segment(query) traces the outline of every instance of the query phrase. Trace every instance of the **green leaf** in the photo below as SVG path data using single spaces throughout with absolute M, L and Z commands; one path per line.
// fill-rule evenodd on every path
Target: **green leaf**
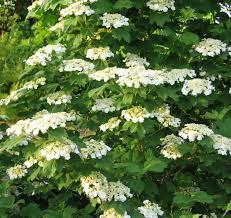
M 192 194 L 191 195 L 192 199 L 196 202 L 205 203 L 212 203 L 213 201 L 212 197 L 205 192 L 203 191 L 198 191 L 200 192 L 196 192 Z
M 0 148 L 0 152 L 7 151 L 8 151 L 15 147 L 20 143 L 26 139 L 26 137 L 24 136 L 13 136 L 13 137 L 8 139 L 4 142 Z
M 231 202 L 229 202 L 227 206 L 226 210 L 229 211 L 231 210 Z
M 6 196 L 8 197 L 1 196 L 0 201 L 0 208 L 11 209 L 13 208 L 15 200 L 15 197 L 13 196 Z
M 186 32 L 184 33 L 180 36 L 180 40 L 185 44 L 188 45 L 192 45 L 198 43 L 200 39 L 198 35 L 194 33 L 190 32 Z
M 68 207 L 64 209 L 63 213 L 63 217 L 68 218 L 73 218 L 74 213 L 76 213 L 77 209 L 72 207 Z
M 129 43 L 130 41 L 131 43 L 131 39 L 130 30 L 128 27 L 119 27 L 121 28 L 114 29 L 112 33 L 112 36 L 120 41 L 123 40 Z
M 143 181 L 139 180 L 132 180 L 128 182 L 128 186 L 136 192 L 136 193 L 141 194 L 143 191 L 145 187 L 145 183 Z
M 124 9 L 122 8 L 128 9 L 133 7 L 134 5 L 134 3 L 130 0 L 119 0 L 114 4 L 114 8 L 117 9 Z
M 150 22 L 151 24 L 155 23 L 159 26 L 163 27 L 165 24 L 166 23 L 170 21 L 170 19 L 169 15 L 165 14 L 160 14 L 152 13 L 150 16 Z
M 163 161 L 157 158 L 155 158 L 147 160 L 144 164 L 144 172 L 157 172 L 159 173 L 164 171 L 164 170 L 167 166 L 166 162 Z
M 20 211 L 20 215 L 24 217 L 28 217 L 35 218 L 41 217 L 42 212 L 40 208 L 39 208 L 37 204 L 31 203 L 29 204 Z
M 107 13 L 105 12 L 109 13 L 112 10 L 113 6 L 112 2 L 109 0 L 98 0 L 98 1 L 94 3 L 91 7 L 96 13 L 100 14 Z
M 231 137 L 231 130 L 230 132 L 231 128 L 231 119 L 229 118 L 222 121 L 219 121 L 217 124 L 217 133 L 222 135 L 226 137 Z
M 122 101 L 125 105 L 128 104 L 130 104 L 128 105 L 132 104 L 134 95 L 130 93 L 127 93 L 123 95 L 123 97 Z

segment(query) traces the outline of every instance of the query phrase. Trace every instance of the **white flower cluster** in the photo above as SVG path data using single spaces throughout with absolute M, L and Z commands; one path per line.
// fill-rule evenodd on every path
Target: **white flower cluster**
M 97 0 L 76 0 L 84 3 L 93 3 L 99 1 Z
M 4 134 L 1 130 L 0 132 L 0 140 L 2 140 L 4 136 Z
M 138 207 L 139 212 L 144 215 L 145 218 L 158 218 L 158 216 L 162 216 L 164 213 L 161 209 L 161 207 L 157 204 L 153 203 L 148 200 L 147 200 L 143 201 L 144 206 Z
M 100 218 L 131 218 L 131 216 L 127 214 L 127 211 L 124 212 L 124 214 L 121 214 L 117 212 L 114 208 L 111 208 L 105 211 L 104 212 L 101 216 L 100 214 Z
M 62 45 L 59 42 L 58 44 L 48 45 L 44 47 L 37 50 L 34 55 L 33 55 L 26 60 L 26 64 L 30 66 L 34 66 L 40 64 L 43 66 L 46 66 L 47 64 L 47 62 L 51 61 L 52 57 L 52 53 L 55 52 L 58 56 L 66 51 L 66 48 Z
M 130 188 L 129 188 L 123 184 L 119 181 L 115 182 L 109 182 L 108 199 L 108 201 L 112 201 L 114 198 L 114 201 L 119 201 L 124 202 L 129 198 L 133 197 L 133 196 L 130 192 Z
M 39 79 L 30 81 L 24 84 L 23 87 L 15 91 L 12 91 L 9 96 L 8 95 L 5 99 L 1 99 L 0 101 L 0 105 L 4 105 L 2 104 L 8 105 L 9 103 L 17 101 L 20 97 L 22 97 L 24 92 L 27 90 L 36 89 L 40 86 L 45 85 L 46 81 L 46 78 L 42 77 L 40 78 Z
M 91 199 L 93 199 L 97 197 L 102 201 L 107 201 L 108 183 L 107 179 L 105 176 L 98 172 L 92 172 L 91 174 L 87 176 L 81 177 L 81 185 L 83 189 L 83 192 Z
M 195 141 L 197 138 L 197 140 L 201 140 L 205 137 L 203 136 L 209 136 L 213 134 L 213 131 L 205 125 L 203 124 L 199 124 L 192 123 L 188 124 L 185 124 L 185 126 L 184 128 L 180 130 L 179 135 L 180 136 L 184 139 L 188 139 L 191 142 Z
M 104 98 L 102 99 L 97 99 L 96 98 L 95 103 L 92 108 L 92 111 L 101 111 L 105 113 L 107 113 L 112 112 L 117 110 L 115 106 L 114 107 L 114 102 L 112 98 Z
M 202 215 L 202 217 L 200 218 L 218 218 L 218 217 L 215 213 L 211 213 L 208 215 Z
M 113 199 L 116 201 L 121 201 L 123 202 L 127 200 L 127 198 L 131 198 L 133 196 L 130 192 L 130 189 L 126 186 L 124 185 L 120 182 L 108 182 L 106 177 L 100 173 L 98 172 L 92 172 L 89 176 L 85 176 L 80 179 L 81 180 L 81 184 L 86 195 L 91 199 L 98 197 L 100 201 L 112 201 Z
M 174 159 L 174 160 L 178 158 L 182 157 L 182 155 L 178 148 L 179 145 L 183 143 L 183 139 L 179 137 L 174 135 L 175 134 L 170 134 L 172 135 L 168 135 L 161 139 L 161 145 L 164 146 L 161 150 L 161 154 L 165 157 L 169 159 Z
M 58 91 L 58 92 L 53 93 L 47 96 L 47 103 L 50 105 L 55 104 L 53 105 L 57 105 L 71 103 L 72 97 L 71 95 L 65 94 L 66 93 L 62 91 Z
M 173 0 L 150 0 L 147 2 L 147 6 L 152 10 L 157 11 L 167 12 L 169 9 L 174 10 L 175 10 L 175 6 L 174 5 L 175 1 Z
M 111 51 L 109 47 L 100 47 L 96 48 L 92 48 L 87 50 L 86 57 L 92 60 L 98 60 L 96 59 L 104 60 L 104 62 L 107 58 L 114 57 L 114 55 Z
M 110 119 L 109 118 L 108 122 L 101 125 L 100 124 L 100 128 L 99 126 L 100 130 L 104 132 L 108 130 L 112 131 L 114 129 L 118 127 L 121 121 L 118 117 L 114 117 Z
M 0 105 L 8 105 L 9 103 L 17 101 L 19 98 L 23 96 L 23 93 L 21 91 L 15 90 L 17 91 L 12 91 L 9 96 L 8 95 L 5 99 L 1 99 L 0 101 Z
M 122 61 L 125 62 L 126 67 L 133 67 L 137 66 L 142 67 L 146 67 L 144 66 L 148 67 L 150 64 L 151 63 L 147 62 L 146 58 L 143 58 L 139 56 L 136 54 L 131 53 L 127 53 L 126 58 Z
M 33 139 L 29 136 L 28 136 L 20 142 L 19 141 L 18 146 L 25 146 L 29 144 L 29 142 Z
M 23 165 L 27 168 L 30 168 L 31 167 L 38 162 L 38 160 L 32 157 L 29 158 L 29 159 L 25 161 Z
M 218 154 L 224 155 L 228 155 L 228 152 L 231 156 L 231 139 L 223 136 L 222 135 L 214 134 L 210 136 L 212 139 L 214 143 L 213 146 L 214 149 L 217 150 Z
M 24 166 L 20 165 L 15 165 L 15 166 L 8 169 L 7 170 L 6 172 L 10 179 L 10 180 L 14 180 L 15 179 L 24 177 L 27 173 L 28 172 L 26 168 Z
M 139 66 L 134 66 L 136 67 L 131 67 L 122 71 L 118 72 L 119 79 L 115 82 L 121 86 L 124 86 L 138 88 L 142 85 L 144 86 L 151 85 L 159 85 L 164 83 L 164 79 L 163 76 L 160 71 L 152 70 L 147 70 L 143 67 Z
M 60 12 L 61 18 L 60 16 L 59 20 L 62 20 L 64 17 L 73 15 L 78 16 L 85 14 L 87 16 L 89 16 L 95 13 L 96 12 L 89 7 L 91 6 L 85 5 L 83 2 L 79 1 L 81 2 L 77 1 L 79 2 L 75 2 L 71 4 L 67 7 L 61 10 Z
M 176 83 L 182 82 L 188 77 L 192 78 L 196 76 L 195 71 L 190 69 L 174 69 L 169 71 L 163 70 L 155 70 L 145 69 L 144 65 L 141 64 L 147 64 L 145 59 L 141 58 L 144 61 L 138 60 L 127 59 L 129 64 L 134 66 L 128 68 L 124 68 L 110 67 L 100 71 L 92 72 L 88 74 L 89 78 L 99 81 L 103 81 L 106 82 L 111 79 L 116 79 L 117 75 L 119 78 L 115 82 L 121 86 L 124 86 L 138 88 L 141 86 L 154 85 L 161 85 L 165 83 L 173 85 Z
M 125 110 L 122 111 L 121 115 L 125 120 L 130 121 L 134 123 L 138 123 L 138 122 L 140 123 L 144 122 L 144 119 L 147 118 L 153 117 L 153 114 L 148 112 L 146 109 L 140 106 L 133 106 L 132 108 Z
M 156 117 L 159 122 L 165 127 L 173 126 L 174 127 L 179 127 L 181 123 L 181 120 L 178 118 L 176 118 L 170 114 L 170 106 L 166 104 L 165 105 L 153 111 L 153 117 Z
M 64 26 L 64 21 L 61 21 L 57 23 L 53 26 L 48 29 L 53 32 L 54 31 L 58 30 L 62 30 L 63 32 Z
M 42 78 L 39 78 L 35 80 L 30 81 L 24 84 L 22 88 L 19 90 L 23 90 L 21 89 L 25 90 L 36 89 L 40 86 L 42 86 L 46 84 L 46 78 L 44 77 L 40 77 Z
M 104 13 L 102 17 L 99 18 L 103 21 L 102 27 L 103 26 L 105 26 L 106 28 L 115 27 L 113 28 L 118 28 L 124 26 L 129 26 L 129 18 L 126 17 L 118 13 L 112 14 Z
M 66 126 L 66 122 L 70 121 L 74 121 L 76 120 L 76 116 L 72 113 L 63 112 L 51 113 L 45 110 L 42 111 L 37 113 L 31 118 L 24 120 L 20 120 L 15 124 L 10 127 L 6 130 L 8 136 L 9 135 L 18 135 L 16 136 L 23 135 L 31 135 L 36 136 L 40 133 L 39 132 L 43 133 L 47 132 L 49 128 L 55 129 L 59 127 L 64 127 Z
M 95 65 L 94 64 L 81 59 L 73 59 L 69 60 L 64 60 L 63 59 L 62 64 L 59 70 L 61 72 L 65 72 L 80 71 L 78 72 L 86 71 L 94 69 Z
M 32 6 L 31 4 L 28 8 L 27 7 L 28 11 L 32 11 L 43 4 L 46 0 L 37 0 L 33 1 Z
M 69 160 L 70 158 L 70 154 L 73 153 L 79 154 L 79 152 L 78 148 L 76 144 L 69 140 L 64 140 L 63 142 L 57 141 L 48 144 L 43 148 L 42 148 L 40 152 L 42 157 L 44 157 L 49 161 L 55 159 L 59 159 L 60 157 L 64 157 L 65 160 Z
M 106 156 L 107 152 L 108 152 L 112 149 L 110 147 L 106 145 L 103 141 L 97 141 L 93 139 L 86 141 L 83 142 L 86 144 L 86 147 L 80 149 L 80 156 L 85 159 L 89 157 L 93 158 L 93 159 L 97 158 L 100 159 L 104 156 Z
M 188 77 L 192 78 L 196 76 L 195 70 L 184 68 L 186 69 L 173 69 L 169 71 L 163 71 L 163 75 L 166 84 L 167 83 L 173 85 L 176 83 L 184 82 L 184 80 Z
M 105 68 L 104 70 L 100 70 L 95 72 L 89 73 L 88 76 L 89 78 L 97 81 L 102 81 L 106 82 L 111 79 L 115 79 L 116 77 L 116 75 L 124 74 L 124 73 L 126 70 L 122 68 L 112 67 L 108 67 L 110 68 Z
M 221 52 L 225 52 L 227 49 L 227 44 L 221 41 L 221 40 L 210 38 L 205 38 L 207 39 L 203 39 L 201 42 L 194 46 L 195 50 L 200 53 L 204 56 L 208 56 L 213 57 L 220 54 Z
M 184 95 L 189 95 L 187 94 L 191 93 L 191 95 L 196 96 L 203 93 L 206 95 L 210 95 L 215 88 L 212 84 L 210 80 L 205 79 L 195 78 L 196 79 L 186 80 L 184 83 L 182 90 L 181 90 Z

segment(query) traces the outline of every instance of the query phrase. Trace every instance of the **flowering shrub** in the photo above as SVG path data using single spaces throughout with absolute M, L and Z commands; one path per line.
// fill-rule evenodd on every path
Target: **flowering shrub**
M 180 218 L 201 217 L 205 218 L 218 217 L 227 217 L 230 210 L 230 180 L 229 165 L 231 150 L 231 118 L 230 73 L 231 19 L 220 11 L 219 1 L 163 0 L 36 0 L 28 9 L 28 19 L 35 19 L 31 38 L 41 42 L 35 51 L 28 54 L 23 72 L 9 94 L 0 100 L 0 126 L 1 176 L 5 183 L 0 185 L 0 216 L 5 217 L 57 217 L 146 218 L 167 217 Z

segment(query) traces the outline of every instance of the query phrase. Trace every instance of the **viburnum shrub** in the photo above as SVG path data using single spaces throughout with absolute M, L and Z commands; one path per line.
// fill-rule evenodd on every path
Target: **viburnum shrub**
M 1 174 L 4 181 L 1 185 L 0 211 L 4 216 L 15 217 L 49 217 L 152 218 L 161 217 L 202 218 L 229 217 L 231 188 L 230 190 L 231 120 L 230 58 L 231 52 L 231 19 L 228 15 L 228 1 L 195 0 L 42 0 L 36 0 L 28 9 L 28 19 L 34 21 L 31 39 L 39 34 L 41 45 L 25 59 L 25 67 L 18 82 L 13 87 L 8 96 L 3 96 L 0 102 L 1 134 Z

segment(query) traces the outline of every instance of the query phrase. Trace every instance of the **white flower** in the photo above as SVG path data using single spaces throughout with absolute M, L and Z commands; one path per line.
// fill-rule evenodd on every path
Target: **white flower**
M 183 143 L 183 139 L 179 137 L 172 134 L 170 135 L 168 135 L 161 139 L 161 145 L 164 147 L 161 150 L 161 154 L 165 157 L 170 159 L 174 159 L 174 160 L 178 158 L 182 157 L 182 155 L 179 150 L 178 147 L 179 145 Z
M 2 140 L 4 136 L 4 134 L 1 130 L 0 132 L 0 140 Z
M 38 162 L 38 160 L 32 157 L 29 158 L 29 159 L 25 161 L 23 165 L 27 168 L 30 168 L 31 167 Z
M 63 59 L 62 64 L 59 70 L 61 72 L 66 71 L 64 72 L 80 71 L 78 72 L 86 71 L 94 69 L 95 65 L 91 63 L 81 59 L 72 59 L 70 60 L 64 60 Z
M 81 2 L 75 2 L 73 3 L 67 7 L 61 10 L 60 13 L 61 17 L 58 19 L 60 20 L 67 16 L 73 15 L 78 16 L 85 14 L 87 16 L 89 16 L 95 13 L 96 12 L 89 7 L 91 6 L 85 5 Z
M 153 117 L 156 117 L 159 122 L 165 127 L 173 126 L 174 127 L 179 127 L 181 123 L 181 120 L 178 118 L 176 118 L 170 114 L 170 106 L 166 104 L 164 106 L 160 107 L 152 112 Z
M 218 218 L 218 216 L 214 213 L 210 213 L 210 215 L 202 215 L 202 217 L 200 218 Z
M 127 53 L 126 58 L 122 61 L 125 62 L 127 67 L 133 67 L 137 66 L 144 67 L 146 66 L 147 68 L 150 64 L 151 63 L 147 62 L 146 58 L 142 58 L 139 56 L 135 54 L 129 53 Z
M 53 52 L 57 54 L 58 55 L 65 52 L 66 50 L 66 48 L 62 45 L 59 42 L 58 44 L 50 45 L 48 45 L 44 47 L 37 50 L 34 55 L 33 55 L 26 60 L 26 64 L 30 66 L 34 66 L 40 64 L 43 66 L 46 66 L 47 64 L 47 62 L 51 61 Z
M 58 30 L 62 30 L 63 32 L 64 26 L 64 21 L 61 21 L 57 23 L 53 26 L 48 29 L 53 32 L 54 31 Z
M 130 192 L 130 189 L 126 186 L 124 185 L 120 182 L 108 182 L 107 178 L 105 176 L 98 172 L 93 172 L 89 175 L 80 178 L 82 189 L 83 187 L 83 191 L 90 199 L 97 198 L 98 198 L 99 202 L 99 203 L 103 201 L 103 202 L 115 200 L 116 201 L 121 201 L 123 202 L 127 200 L 127 198 L 131 198 L 133 196 Z
M 20 165 L 15 165 L 15 166 L 8 169 L 6 170 L 8 171 L 6 171 L 10 179 L 10 180 L 14 180 L 15 179 L 24 177 L 27 173 L 28 172 L 26 168 L 24 166 Z
M 175 10 L 175 6 L 174 5 L 175 1 L 173 0 L 150 0 L 147 2 L 147 6 L 152 10 L 157 11 L 167 12 L 169 9 L 174 10 Z
M 24 140 L 18 143 L 18 146 L 25 146 L 29 144 L 29 142 L 33 139 L 29 136 L 27 136 Z
M 63 91 L 59 91 L 54 93 L 53 93 L 47 96 L 47 103 L 50 105 L 55 104 L 53 105 L 57 105 L 71 103 L 72 97 L 73 96 L 65 94 Z
M 8 105 L 9 103 L 17 101 L 20 97 L 22 97 L 27 90 L 36 89 L 40 86 L 45 85 L 46 81 L 46 78 L 43 77 L 39 78 L 40 79 L 30 81 L 24 84 L 23 87 L 17 90 L 11 92 L 9 96 L 8 95 L 5 99 L 1 99 L 0 101 L 0 105 L 4 105 L 2 104 Z
M 129 188 L 123 184 L 119 181 L 117 182 L 109 182 L 108 197 L 108 201 L 112 201 L 114 199 L 115 201 L 119 201 L 124 202 L 129 198 L 133 197 L 133 196 L 130 192 L 130 188 Z
M 32 11 L 38 7 L 39 7 L 47 1 L 45 0 L 37 0 L 33 1 L 32 6 L 31 4 L 28 8 L 27 7 L 28 11 Z
M 127 214 L 127 211 L 124 212 L 124 214 L 121 214 L 117 212 L 114 208 L 111 208 L 105 211 L 104 212 L 101 216 L 100 214 L 100 218 L 131 218 L 131 216 Z
M 201 42 L 196 45 L 194 45 L 195 50 L 200 53 L 204 56 L 208 56 L 213 57 L 220 54 L 221 52 L 225 52 L 227 49 L 227 44 L 222 42 L 222 41 L 217 39 L 207 38 L 208 39 L 203 39 Z
M 46 158 L 49 161 L 55 159 L 59 159 L 60 157 L 64 157 L 65 160 L 69 160 L 70 158 L 70 154 L 73 153 L 79 154 L 79 151 L 77 145 L 71 141 L 66 139 L 66 140 L 62 141 L 64 142 L 56 141 L 48 144 L 43 148 L 42 148 L 40 152 L 41 156 Z
M 158 218 L 158 216 L 162 216 L 164 213 L 161 209 L 161 207 L 157 204 L 153 203 L 148 200 L 144 200 L 146 201 L 143 201 L 144 206 L 138 207 L 139 212 L 144 215 L 145 218 Z
M 97 141 L 93 139 L 89 140 L 84 142 L 87 146 L 83 148 L 80 149 L 80 156 L 85 159 L 89 157 L 94 159 L 96 158 L 100 159 L 107 154 L 107 152 L 111 150 L 112 149 L 108 146 L 102 141 Z
M 105 132 L 105 131 L 109 130 L 111 131 L 117 127 L 118 127 L 121 121 L 118 117 L 114 117 L 110 119 L 109 119 L 107 123 L 100 125 L 100 127 L 99 127 L 101 131 Z
M 35 80 L 30 81 L 24 84 L 22 88 L 19 90 L 25 90 L 36 89 L 40 86 L 42 86 L 46 84 L 46 78 L 44 77 L 40 77 L 42 78 L 39 78 Z
M 16 91 L 12 91 L 9 96 L 8 95 L 5 99 L 1 99 L 0 101 L 0 105 L 8 105 L 9 103 L 17 101 L 19 98 L 23 96 L 23 93 L 18 91 L 17 89 Z
M 81 185 L 83 189 L 83 192 L 91 199 L 93 199 L 97 197 L 102 201 L 107 201 L 108 189 L 108 182 L 106 177 L 100 173 L 98 172 L 92 172 L 91 174 L 87 176 L 81 177 L 80 182 L 81 180 Z
M 231 57 L 231 46 L 230 46 L 228 47 L 227 48 L 228 53 Z
M 191 95 L 196 96 L 203 93 L 206 95 L 210 95 L 215 88 L 212 84 L 210 80 L 205 79 L 195 78 L 196 79 L 186 80 L 184 83 L 182 90 L 181 90 L 184 95 L 189 95 L 187 94 L 191 93 Z
M 138 88 L 143 85 L 143 86 L 152 85 L 159 85 L 164 83 L 164 79 L 162 75 L 160 75 L 160 71 L 150 70 L 146 70 L 144 67 L 140 66 L 134 66 L 136 67 L 131 67 L 123 71 L 119 72 L 118 77 L 119 75 L 119 79 L 115 82 L 121 86 L 124 86 Z
M 191 142 L 196 140 L 201 140 L 205 137 L 203 136 L 209 136 L 213 134 L 213 131 L 205 125 L 203 124 L 198 124 L 193 123 L 189 124 L 185 124 L 185 126 L 184 128 L 180 130 L 179 135 L 180 136 L 184 139 L 188 139 Z
M 123 74 L 124 70 L 125 72 L 126 70 L 122 68 L 112 67 L 110 67 L 103 70 L 100 70 L 95 72 L 89 73 L 88 76 L 91 80 L 92 79 L 99 81 L 104 80 L 102 81 L 106 82 L 111 79 L 115 79 L 117 74 L 118 75 Z
M 102 17 L 99 18 L 103 21 L 103 24 L 101 24 L 107 28 L 114 27 L 114 28 L 118 28 L 122 26 L 129 26 L 129 22 L 128 24 L 129 19 L 122 15 L 117 13 L 113 14 L 104 13 Z
M 104 60 L 104 62 L 107 58 L 114 57 L 114 55 L 111 51 L 109 47 L 99 47 L 97 48 L 92 48 L 87 50 L 87 52 L 86 57 L 92 60 L 98 60 L 96 59 Z
M 144 122 L 144 119 L 147 118 L 153 117 L 151 113 L 150 113 L 144 108 L 140 106 L 133 106 L 132 108 L 125 110 L 122 111 L 121 115 L 125 120 L 130 121 L 134 123 L 139 123 L 137 122 L 141 123 Z
M 107 113 L 112 112 L 117 110 L 115 106 L 114 107 L 114 102 L 112 98 L 105 98 L 103 99 L 97 99 L 96 98 L 95 103 L 92 108 L 92 111 L 101 111 L 105 113 Z
M 64 127 L 66 126 L 66 122 L 71 121 L 75 121 L 76 117 L 73 113 L 62 112 L 52 113 L 47 112 L 49 111 L 44 110 L 40 112 L 39 112 L 34 116 L 30 119 L 22 120 L 20 120 L 15 124 L 10 127 L 6 130 L 8 136 L 9 135 L 18 135 L 16 136 L 23 135 L 28 135 L 37 136 L 41 131 L 41 133 L 45 133 L 47 132 L 49 128 L 55 129 L 59 127 Z
M 195 70 L 187 69 L 173 69 L 169 71 L 163 71 L 163 76 L 165 79 L 165 83 L 167 83 L 173 85 L 176 83 L 183 82 L 184 82 L 184 80 L 188 77 L 192 78 L 196 76 Z
M 214 143 L 213 146 L 214 149 L 217 150 L 218 154 L 224 155 L 228 155 L 228 152 L 231 156 L 231 139 L 223 136 L 222 135 L 214 134 L 210 136 L 212 139 Z

